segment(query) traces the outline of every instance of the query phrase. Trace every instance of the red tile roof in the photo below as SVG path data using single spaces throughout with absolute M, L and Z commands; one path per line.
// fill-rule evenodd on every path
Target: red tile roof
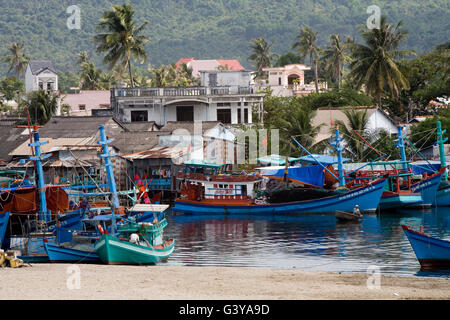
M 238 60 L 216 60 L 222 67 L 228 66 L 228 70 L 245 70 L 245 68 L 240 64 Z
M 193 60 L 197 60 L 196 58 L 192 57 L 183 57 L 185 58 L 181 58 L 176 64 L 176 67 L 179 68 L 180 68 L 183 63 L 186 64 L 191 61 Z

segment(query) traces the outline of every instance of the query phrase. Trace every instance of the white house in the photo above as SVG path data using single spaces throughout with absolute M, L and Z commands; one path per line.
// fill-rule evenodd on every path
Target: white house
M 315 141 L 316 143 L 325 139 L 328 139 L 334 133 L 333 130 L 337 121 L 341 121 L 348 126 L 348 119 L 342 110 L 344 108 L 318 108 L 315 116 L 312 120 L 312 125 L 317 126 L 322 124 L 319 133 L 316 137 Z M 376 106 L 368 107 L 361 106 L 363 107 L 352 107 L 359 111 L 367 111 L 368 119 L 367 129 L 372 132 L 378 129 L 384 129 L 391 134 L 397 134 L 397 125 L 388 115 Z
M 306 95 L 316 91 L 314 82 L 306 84 L 304 80 L 304 70 L 311 70 L 311 68 L 303 64 L 290 64 L 282 67 L 267 68 L 263 68 L 263 71 L 268 72 L 268 84 L 264 82 L 260 83 L 254 83 L 258 90 L 268 87 L 273 91 L 271 95 L 278 96 L 297 96 Z M 322 91 L 327 89 L 327 83 L 319 82 L 319 90 Z
M 217 70 L 201 71 L 202 78 L 201 86 L 195 87 L 138 88 L 125 88 L 117 87 L 111 89 L 111 109 L 117 119 L 123 122 L 155 121 L 157 125 L 162 126 L 171 121 L 219 121 L 225 125 L 244 124 L 250 124 L 254 122 L 262 121 L 264 94 L 255 93 L 250 86 L 250 72 L 246 71 Z M 259 119 L 252 119 L 252 111 L 253 107 L 257 112 Z
M 26 70 L 25 77 L 25 87 L 27 93 L 31 91 L 41 89 L 46 90 L 52 92 L 58 92 L 58 76 L 55 67 L 51 61 L 33 61 L 35 60 L 29 62 Z

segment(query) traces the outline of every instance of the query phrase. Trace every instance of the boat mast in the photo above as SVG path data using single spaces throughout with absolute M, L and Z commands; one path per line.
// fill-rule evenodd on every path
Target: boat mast
M 114 176 L 109 150 L 109 145 L 114 139 L 107 140 L 105 130 L 103 125 L 100 125 L 99 129 L 100 135 L 100 141 L 96 142 L 102 146 L 102 154 L 98 155 L 102 158 L 104 158 L 110 192 L 112 196 L 111 207 L 112 213 L 112 217 L 111 234 L 115 234 L 116 227 L 115 214 L 116 209 L 118 209 L 119 205 L 118 197 L 117 193 L 117 189 Z
M 345 186 L 345 178 L 343 170 L 342 150 L 343 150 L 342 144 L 342 140 L 341 140 L 338 127 L 336 125 L 335 133 L 336 137 L 335 141 L 332 145 L 336 151 L 337 152 L 338 162 L 338 169 L 339 177 L 338 182 L 339 180 L 339 186 Z
M 34 147 L 34 156 L 29 157 L 29 159 L 34 161 L 37 175 L 37 186 L 39 198 L 39 219 L 47 222 L 50 221 L 50 217 L 48 215 L 46 203 L 45 189 L 44 174 L 42 164 L 42 160 L 43 160 L 51 156 L 51 154 L 42 155 L 41 152 L 40 146 L 48 143 L 48 141 L 40 142 L 39 134 L 36 128 L 33 133 L 34 137 L 34 142 L 28 145 Z
M 397 142 L 396 145 L 400 150 L 401 158 L 403 169 L 407 170 L 408 169 L 408 165 L 406 157 L 405 146 L 404 139 L 402 131 L 402 127 L 399 123 L 397 127 L 398 131 L 398 139 L 394 140 Z
M 448 170 L 446 166 L 446 160 L 445 156 L 444 143 L 448 140 L 447 136 L 444 140 L 443 136 L 446 132 L 446 130 L 442 130 L 440 121 L 437 121 L 437 141 L 439 148 L 441 167 L 446 169 L 442 178 L 444 181 L 448 181 Z

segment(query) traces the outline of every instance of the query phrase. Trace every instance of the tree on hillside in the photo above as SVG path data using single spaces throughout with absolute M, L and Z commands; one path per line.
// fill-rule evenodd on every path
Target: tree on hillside
M 26 103 L 28 107 L 29 112 L 32 123 L 35 124 L 43 125 L 48 122 L 51 118 L 56 112 L 58 105 L 58 95 L 52 93 L 48 93 L 44 90 L 40 89 L 40 90 L 30 92 L 26 98 Z
M 353 42 L 353 39 L 348 38 L 343 43 L 340 39 L 340 37 L 337 33 L 330 36 L 330 40 L 331 44 L 324 50 L 323 57 L 326 63 L 326 67 L 330 72 L 333 78 L 337 80 L 338 86 L 339 91 L 341 87 L 341 81 L 344 69 L 344 65 L 350 61 L 349 51 Z
M 15 76 L 11 76 L 4 79 L 0 81 L 0 92 L 5 100 L 9 100 L 18 99 L 18 95 L 19 95 L 25 91 L 25 89 L 24 82 L 20 80 Z
M 85 62 L 83 63 L 82 63 L 79 71 L 80 79 L 80 88 L 83 90 L 98 90 L 102 89 L 101 79 L 102 71 L 94 67 L 96 66 L 91 62 Z
M 276 67 L 280 67 L 291 64 L 298 64 L 303 63 L 302 58 L 298 55 L 293 52 L 287 52 L 286 54 L 280 55 L 275 64 Z
M 23 45 L 17 42 L 13 42 L 7 49 L 8 53 L 3 56 L 3 61 L 9 65 L 8 73 L 15 69 L 15 73 L 19 76 L 24 74 L 27 65 L 30 58 L 23 52 Z
M 407 35 L 407 31 L 401 29 L 402 21 L 394 26 L 387 23 L 386 18 L 382 17 L 380 21 L 380 28 L 368 29 L 367 26 L 359 27 L 361 35 L 365 43 L 361 44 L 355 43 L 353 47 L 352 54 L 353 60 L 350 65 L 351 70 L 349 76 L 350 81 L 355 81 L 357 88 L 361 88 L 364 84 L 367 92 L 376 97 L 379 107 L 381 107 L 381 98 L 386 91 L 394 97 L 398 97 L 401 90 L 409 88 L 409 83 L 398 67 L 396 60 L 398 58 L 413 54 L 415 51 L 405 50 L 398 50 L 399 44 L 404 40 Z
M 89 62 L 90 59 L 88 55 L 87 51 L 82 51 L 78 54 L 77 55 L 77 62 L 80 66 L 81 65 L 86 62 Z
M 141 34 L 145 26 L 150 22 L 146 21 L 138 27 L 133 19 L 134 11 L 133 7 L 129 2 L 122 5 L 113 5 L 112 10 L 104 13 L 96 29 L 101 33 L 95 36 L 94 39 L 97 43 L 97 52 L 107 52 L 102 62 L 109 65 L 109 70 L 113 69 L 120 60 L 120 74 L 121 76 L 128 65 L 131 87 L 134 87 L 133 76 L 131 66 L 131 59 L 141 60 L 141 64 L 146 62 L 147 56 L 145 49 L 145 45 L 149 40 L 147 37 Z
M 318 83 L 318 61 L 320 53 L 320 47 L 316 44 L 317 38 L 317 32 L 313 32 L 310 28 L 306 26 L 300 30 L 297 36 L 297 41 L 293 44 L 292 48 L 297 49 L 303 60 L 309 55 L 309 61 L 311 65 L 314 65 L 314 72 L 316 92 L 317 93 L 319 92 Z
M 262 78 L 265 74 L 262 69 L 272 66 L 272 61 L 275 57 L 271 50 L 273 43 L 269 44 L 267 42 L 263 37 L 260 37 L 252 39 L 250 47 L 253 53 L 247 58 L 253 62 L 257 70 L 257 77 Z

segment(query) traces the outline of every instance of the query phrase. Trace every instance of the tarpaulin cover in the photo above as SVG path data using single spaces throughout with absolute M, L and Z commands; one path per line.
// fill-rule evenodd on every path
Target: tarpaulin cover
M 315 164 L 317 164 L 317 160 L 318 161 L 324 165 L 333 164 L 338 163 L 338 158 L 334 156 L 325 155 L 313 154 L 312 156 L 310 155 L 299 157 L 300 161 Z M 352 159 L 346 158 L 342 158 L 342 162 L 346 162 L 351 160 Z
M 316 166 L 294 167 L 288 167 L 287 179 L 299 183 L 301 183 L 319 187 L 323 187 L 324 183 L 324 168 L 318 165 Z M 278 179 L 283 179 L 285 172 L 285 167 L 276 167 L 272 169 L 267 169 L 261 170 L 261 174 L 266 177 Z
M 429 163 L 431 164 L 426 163 L 424 164 L 417 165 L 411 164 L 411 167 L 413 174 L 420 175 L 425 174 L 423 173 L 431 174 L 435 173 L 439 171 L 441 167 L 439 163 Z

